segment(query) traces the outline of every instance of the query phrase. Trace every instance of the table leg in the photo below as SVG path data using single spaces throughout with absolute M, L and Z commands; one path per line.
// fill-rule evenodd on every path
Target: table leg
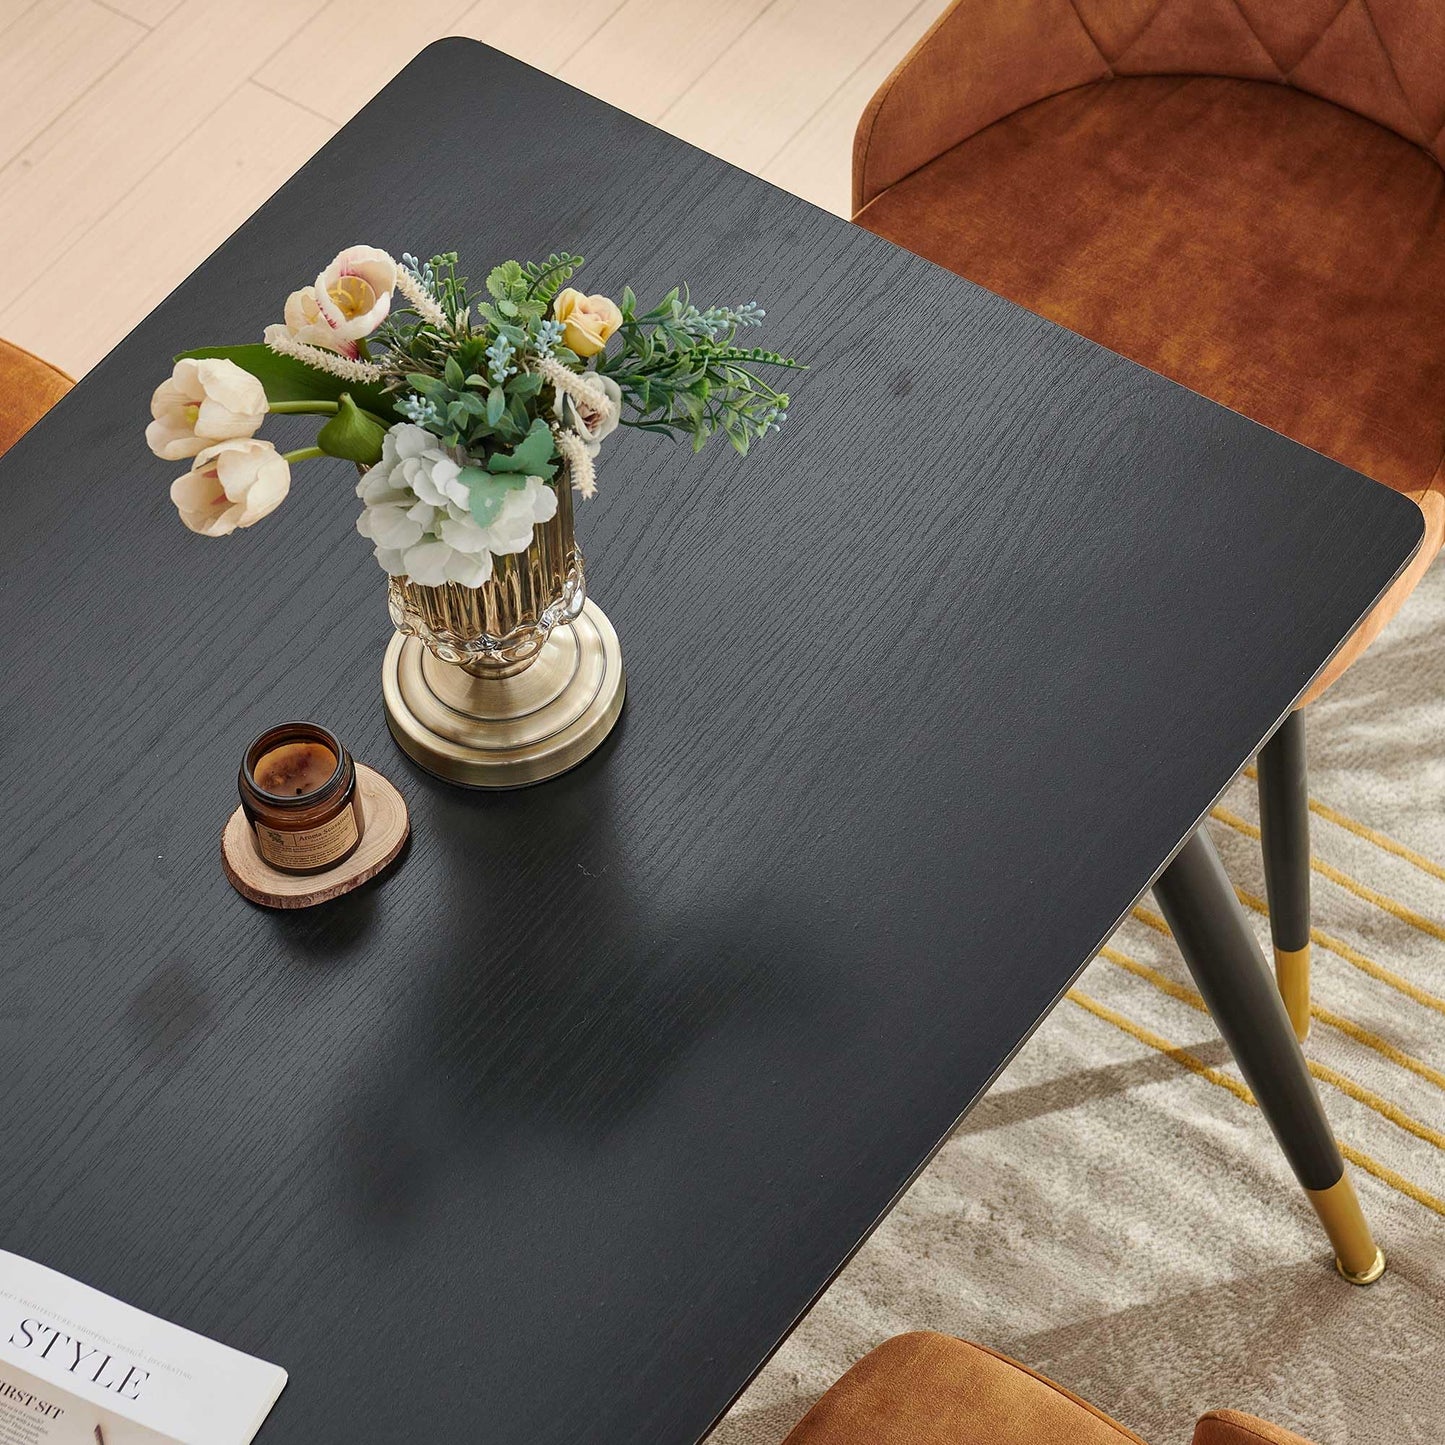
M 1286 1157 L 1320 1219 L 1333 1246 L 1340 1273 L 1353 1283 L 1370 1284 L 1384 1272 L 1385 1262 L 1370 1233 L 1282 1001 L 1212 842 L 1201 824 L 1155 884 L 1155 895 L 1202 995 Z
M 1293 711 L 1257 756 L 1262 848 L 1278 986 L 1298 1039 L 1304 1041 L 1310 1028 L 1310 851 L 1307 767 L 1303 713 Z

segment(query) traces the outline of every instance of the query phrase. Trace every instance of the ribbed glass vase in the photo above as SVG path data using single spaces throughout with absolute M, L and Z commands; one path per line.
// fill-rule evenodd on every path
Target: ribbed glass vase
M 479 677 L 503 678 L 521 672 L 535 660 L 554 628 L 578 618 L 586 599 L 583 560 L 575 541 L 570 476 L 563 466 L 551 482 L 558 496 L 557 512 L 548 522 L 536 524 L 531 544 L 521 553 L 494 558 L 492 579 L 477 588 L 452 583 L 423 587 L 402 576 L 390 578 L 388 602 L 392 622 L 401 633 L 418 637 L 434 655 Z

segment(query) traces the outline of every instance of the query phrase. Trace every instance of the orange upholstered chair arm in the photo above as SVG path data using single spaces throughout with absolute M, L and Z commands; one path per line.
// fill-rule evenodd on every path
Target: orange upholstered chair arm
M 853 209 L 855 214 L 881 192 L 993 122 L 1029 104 L 1065 90 L 1107 77 L 1111 70 L 1068 0 L 956 0 L 892 73 L 866 109 L 855 134 L 853 169 Z
M 1239 1412 L 1223 1410 L 1209 1412 L 1197 1423 L 1192 1445 L 1312 1445 L 1309 1441 L 1287 1429 Z

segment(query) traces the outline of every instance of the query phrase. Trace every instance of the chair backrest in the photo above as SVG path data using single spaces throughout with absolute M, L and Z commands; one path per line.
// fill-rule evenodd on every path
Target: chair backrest
M 1445 165 L 1445 4 L 1440 0 L 1068 0 L 1113 75 L 1206 74 L 1285 83 L 1354 111 L 1420 145 Z
M 1212 75 L 1286 84 L 1362 115 L 1420 146 L 1445 168 L 1445 0 L 954 0 L 874 96 L 858 125 L 854 154 L 854 211 L 923 165 L 1007 114 L 1066 90 L 1116 77 L 1181 74 Z

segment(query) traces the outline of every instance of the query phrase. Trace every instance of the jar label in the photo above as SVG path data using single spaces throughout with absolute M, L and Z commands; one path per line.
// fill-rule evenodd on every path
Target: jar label
M 270 828 L 258 822 L 254 825 L 259 852 L 264 860 L 279 869 L 290 871 L 310 870 L 325 867 L 346 853 L 356 842 L 359 836 L 354 805 L 348 804 L 334 819 L 313 828 L 295 831 L 284 831 Z

